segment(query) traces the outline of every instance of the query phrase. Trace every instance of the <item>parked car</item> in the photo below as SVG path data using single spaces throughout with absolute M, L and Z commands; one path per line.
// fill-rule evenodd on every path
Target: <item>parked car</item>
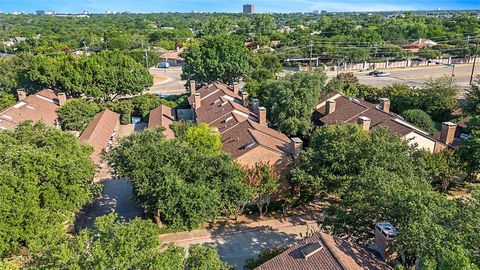
M 373 76 L 378 77 L 389 77 L 390 75 L 390 73 L 386 72 L 381 72 L 377 73 Z
M 372 71 L 368 73 L 368 75 L 373 76 L 374 76 L 382 71 L 374 70 L 376 71 Z
M 165 62 L 161 62 L 158 66 L 158 68 L 169 68 L 170 64 L 169 66 L 169 63 Z

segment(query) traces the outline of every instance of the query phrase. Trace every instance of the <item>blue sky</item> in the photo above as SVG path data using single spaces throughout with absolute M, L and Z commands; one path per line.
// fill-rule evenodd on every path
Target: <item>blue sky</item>
M 86 10 L 93 12 L 118 11 L 145 12 L 182 12 L 199 11 L 222 12 L 240 12 L 242 4 L 247 1 L 227 0 L 113 0 L 0 0 L 0 11 L 7 12 L 20 11 L 33 12 L 40 9 L 45 10 L 53 10 L 57 12 L 79 12 Z M 253 1 L 247 0 L 254 4 L 257 12 L 291 12 L 321 10 L 325 9 L 329 11 L 372 11 L 393 10 L 444 9 L 480 9 L 480 0 L 412 0 L 408 1 L 404 0 L 352 0 L 332 1 L 310 0 L 259 0 Z

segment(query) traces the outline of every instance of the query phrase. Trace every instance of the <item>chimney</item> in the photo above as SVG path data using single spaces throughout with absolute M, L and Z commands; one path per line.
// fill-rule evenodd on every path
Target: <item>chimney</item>
M 195 93 L 194 96 L 195 97 L 194 102 L 194 107 L 195 109 L 199 109 L 201 106 L 201 98 L 200 93 Z
M 336 108 L 336 101 L 332 100 L 333 101 L 328 100 L 326 103 L 326 112 L 325 110 L 326 115 L 328 115 L 334 112 Z
M 196 92 L 196 81 L 194 80 L 190 80 L 190 87 L 191 95 L 194 95 Z
M 233 91 L 235 94 L 239 94 L 240 90 L 240 87 L 238 83 L 233 83 L 233 88 L 232 86 Z
M 65 105 L 66 103 L 67 98 L 65 93 L 63 92 L 59 93 L 58 94 L 58 105 L 61 107 Z
M 393 245 L 394 239 L 397 231 L 393 225 L 387 222 L 381 222 L 376 224 L 375 229 L 375 248 L 380 254 L 383 260 L 389 262 L 396 260 L 397 255 L 392 245 Z
M 27 93 L 26 93 L 25 89 L 18 89 L 17 92 L 18 101 L 22 101 L 23 100 L 27 97 Z
M 358 124 L 361 125 L 363 130 L 365 131 L 369 131 L 370 127 L 371 119 L 367 117 L 363 116 L 360 116 L 358 119 Z
M 442 125 L 440 140 L 443 143 L 447 145 L 451 144 L 453 141 L 454 140 L 457 126 L 457 124 L 450 122 L 443 122 Z
M 291 147 L 293 154 L 294 159 L 298 158 L 300 152 L 303 148 L 303 142 L 300 138 L 296 137 L 292 137 L 294 138 L 291 138 Z
M 380 109 L 387 113 L 391 112 L 390 111 L 390 100 L 387 98 L 380 98 Z
M 258 110 L 259 123 L 262 125 L 267 125 L 267 112 L 265 107 L 259 107 Z
M 247 106 L 249 101 L 249 96 L 248 94 L 244 89 L 241 93 L 241 95 L 243 106 Z

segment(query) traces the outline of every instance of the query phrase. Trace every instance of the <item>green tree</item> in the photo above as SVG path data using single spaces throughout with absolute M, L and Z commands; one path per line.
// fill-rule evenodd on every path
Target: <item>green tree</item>
M 472 181 L 477 179 L 480 172 L 480 160 L 477 158 L 480 158 L 480 131 L 473 130 L 469 137 L 465 140 L 463 145 L 459 151 L 461 159 L 465 164 L 467 175 L 467 179 Z
M 213 17 L 206 21 L 204 23 L 201 30 L 201 36 L 210 36 L 229 35 L 233 30 L 234 26 L 234 22 L 227 16 L 215 16 L 217 17 Z
M 254 19 L 253 22 L 253 31 L 258 34 L 261 35 L 267 35 L 271 33 L 274 29 L 276 27 L 274 19 L 271 15 L 267 14 L 257 14 Z
M 437 50 L 433 49 L 426 47 L 428 48 L 425 48 L 421 49 L 417 55 L 422 58 L 429 60 L 438 58 L 442 56 L 442 52 Z
M 183 249 L 175 246 L 170 246 L 163 250 L 160 245 L 157 228 L 152 222 L 139 219 L 135 219 L 129 222 L 115 221 L 116 216 L 113 214 L 97 218 L 95 222 L 95 229 L 85 229 L 81 231 L 79 235 L 74 238 L 64 240 L 60 246 L 56 247 L 51 247 L 51 254 L 56 256 L 47 256 L 40 258 L 41 263 L 38 269 L 153 269 L 176 269 L 180 270 L 184 269 L 185 259 L 185 253 Z
M 100 111 L 100 106 L 95 103 L 89 101 L 81 98 L 75 99 L 69 99 L 65 105 L 61 107 L 58 111 L 59 121 L 62 128 L 64 130 L 83 131 L 88 124 L 96 113 Z
M 4 110 L 3 109 L 12 105 L 16 103 L 16 99 L 14 95 L 10 94 L 11 93 L 0 92 L 0 110 Z
M 426 112 L 435 120 L 441 121 L 447 119 L 450 115 L 451 112 L 457 104 L 456 98 L 459 92 L 458 87 L 455 83 L 454 80 L 448 77 L 444 77 L 437 80 L 430 80 L 425 83 L 418 91 L 418 107 Z
M 130 57 L 119 51 L 104 51 L 90 55 L 77 58 L 69 54 L 59 54 L 51 56 L 47 56 L 39 55 L 32 58 L 29 69 L 25 70 L 23 75 L 29 88 L 36 89 L 45 87 L 60 91 L 66 92 L 69 96 L 78 97 L 83 94 L 89 97 L 102 101 L 106 101 L 113 100 L 117 97 L 123 95 L 133 95 L 141 93 L 153 84 L 153 80 L 147 69 Z
M 257 206 L 259 213 L 261 217 L 268 212 L 268 207 L 271 201 L 271 197 L 277 190 L 279 186 L 279 181 L 280 177 L 277 171 L 274 167 L 267 163 L 263 163 L 257 162 L 254 167 L 250 168 L 246 168 L 247 173 L 246 177 L 246 181 L 248 185 L 252 191 L 252 196 Z
M 192 126 L 186 129 L 185 133 L 183 134 L 181 138 L 186 144 L 191 146 L 198 150 L 198 151 L 215 154 L 220 154 L 222 150 L 222 145 L 221 138 L 219 133 L 214 131 L 208 124 L 203 123 L 196 126 Z
M 72 135 L 53 128 L 48 129 L 42 124 L 23 123 L 13 131 L 0 131 L 0 160 L 2 165 L 0 169 L 0 216 L 9 218 L 0 218 L 0 255 L 3 257 L 9 254 L 16 254 L 20 248 L 27 247 L 32 254 L 41 255 L 46 245 L 54 245 L 65 232 L 66 228 L 64 224 L 72 221 L 75 212 L 91 200 L 97 187 L 91 183 L 95 170 L 90 157 L 92 149 L 82 144 Z
M 324 84 L 326 77 L 323 72 L 305 73 L 307 72 L 300 72 L 288 76 L 280 80 L 269 83 L 263 86 L 258 94 L 260 101 L 267 109 L 267 115 L 270 121 L 275 128 L 289 136 L 296 135 L 306 135 L 311 126 L 311 112 L 317 104 L 319 98 L 324 92 Z
M 231 214 L 231 212 L 225 213 L 225 211 L 234 208 L 238 202 L 232 198 L 225 200 L 227 192 L 234 194 L 242 193 L 241 186 L 238 181 L 243 178 L 243 170 L 230 157 L 206 147 L 218 146 L 218 134 L 214 134 L 209 131 L 204 134 L 205 128 L 187 127 L 188 136 L 182 136 L 169 140 L 164 140 L 162 129 L 145 131 L 141 133 L 135 134 L 121 140 L 118 146 L 109 153 L 109 160 L 117 176 L 128 177 L 132 182 L 135 192 L 135 198 L 144 208 L 147 214 L 152 215 L 159 224 L 163 222 L 173 227 L 186 227 L 190 229 L 198 227 L 203 222 L 211 221 L 216 217 L 223 214 Z M 214 143 L 203 144 L 203 140 Z M 195 130 L 190 134 L 189 129 Z
M 424 165 L 427 170 L 428 174 L 426 179 L 435 186 L 442 192 L 446 192 L 452 183 L 459 183 L 462 179 L 463 170 L 462 169 L 462 164 L 457 153 L 448 149 L 446 149 L 440 152 L 431 154 L 429 153 L 422 153 L 419 159 L 420 162 L 424 162 Z
M 465 110 L 469 113 L 476 115 L 480 115 L 480 76 L 478 75 L 477 74 L 477 78 L 476 83 L 472 84 L 470 91 L 466 94 L 466 99 Z
M 430 133 L 430 134 L 434 134 L 436 131 L 433 120 L 432 120 L 428 114 L 423 111 L 419 109 L 411 109 L 402 112 L 402 116 L 404 117 L 406 121 L 411 123 L 424 130 Z
M 233 268 L 231 267 L 221 261 L 217 252 L 213 249 L 205 245 L 193 245 L 189 250 L 189 256 L 186 263 L 186 269 L 195 270 L 228 270 Z
M 237 37 L 229 35 L 222 35 L 220 36 L 208 36 L 202 39 L 200 43 L 194 43 L 189 46 L 184 53 L 185 63 L 183 67 L 182 79 L 186 80 L 191 79 L 195 80 L 199 84 L 209 83 L 218 80 L 231 85 L 247 75 L 250 70 L 250 61 L 251 53 L 245 46 L 242 40 Z

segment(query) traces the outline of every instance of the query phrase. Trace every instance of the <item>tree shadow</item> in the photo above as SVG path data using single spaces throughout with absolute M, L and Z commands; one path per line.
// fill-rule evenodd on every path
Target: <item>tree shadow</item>
M 143 217 L 143 210 L 132 198 L 133 190 L 130 182 L 126 178 L 121 178 L 116 180 L 112 179 L 109 179 L 102 182 L 103 188 L 101 195 L 94 199 L 92 203 L 85 206 L 82 209 L 76 216 L 75 229 L 76 232 L 83 228 L 89 228 L 93 227 L 96 218 L 105 215 L 113 213 L 117 213 L 118 219 L 128 221 L 136 217 Z
M 262 249 L 267 248 L 271 249 L 288 246 L 303 238 L 305 234 L 301 228 L 293 229 L 291 233 L 280 231 L 267 226 L 248 227 L 244 225 L 238 224 L 235 229 L 227 230 L 223 229 L 213 230 L 212 235 L 212 241 L 206 243 L 217 249 L 221 260 L 233 266 L 237 269 L 243 269 L 245 260 L 249 258 L 256 257 Z

